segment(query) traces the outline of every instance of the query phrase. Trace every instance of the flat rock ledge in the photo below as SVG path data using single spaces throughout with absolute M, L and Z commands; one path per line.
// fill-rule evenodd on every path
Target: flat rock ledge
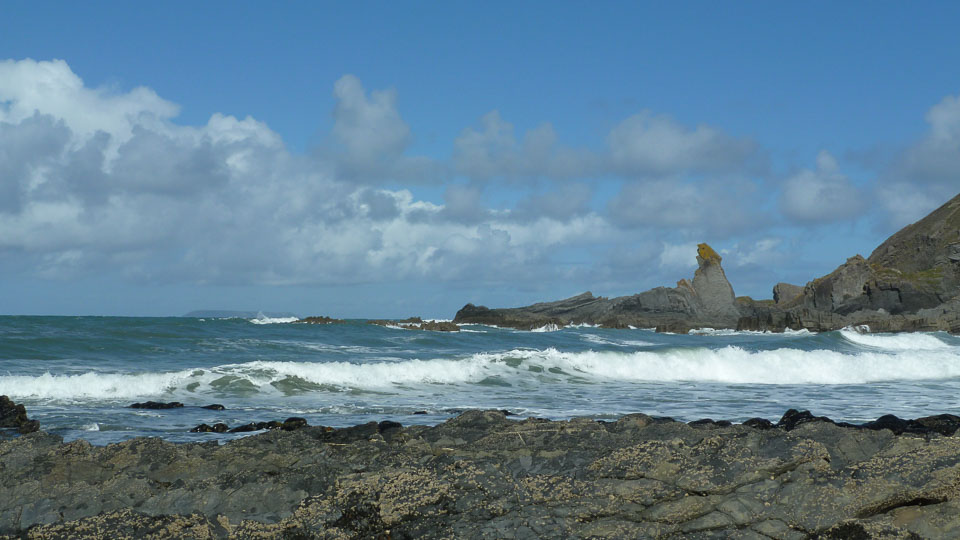
M 500 411 L 468 411 L 440 425 L 403 427 L 393 422 L 375 422 L 344 429 L 308 427 L 294 431 L 277 430 L 226 443 L 173 444 L 156 438 L 141 438 L 97 448 L 80 439 L 64 444 L 60 437 L 40 431 L 0 442 L 0 536 L 7 538 L 486 538 L 960 538 L 960 437 L 940 434 L 956 431 L 956 417 L 944 415 L 915 420 L 884 420 L 892 429 L 875 424 L 849 428 L 804 412 L 790 411 L 778 425 L 761 420 L 734 425 L 706 420 L 688 424 L 634 413 L 611 423 L 585 418 L 566 421 L 510 420 Z

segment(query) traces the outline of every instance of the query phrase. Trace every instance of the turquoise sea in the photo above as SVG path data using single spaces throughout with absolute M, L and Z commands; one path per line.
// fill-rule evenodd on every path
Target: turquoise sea
M 658 334 L 649 329 L 547 328 L 532 332 L 471 325 L 456 333 L 428 332 L 376 326 L 360 320 L 328 325 L 290 324 L 287 319 L 242 319 L 0 316 L 0 392 L 25 405 L 31 417 L 66 439 L 84 438 L 97 445 L 139 436 L 158 436 L 175 442 L 233 438 L 240 434 L 189 433 L 196 424 L 223 422 L 232 427 L 250 422 L 305 417 L 310 424 L 336 427 L 381 420 L 427 424 L 439 423 L 468 408 L 502 408 L 518 415 L 562 419 L 581 415 L 610 420 L 633 411 L 688 420 L 707 418 L 741 421 L 754 416 L 776 420 L 790 407 L 841 420 L 861 423 L 888 413 L 910 418 L 940 413 L 960 414 L 960 338 L 944 334 L 864 334 L 853 329 L 817 334 L 801 332 L 783 334 L 707 331 L 689 335 Z M 146 401 L 181 401 L 186 407 L 166 410 L 131 409 L 129 404 Z M 215 403 L 227 407 L 221 411 L 200 408 Z

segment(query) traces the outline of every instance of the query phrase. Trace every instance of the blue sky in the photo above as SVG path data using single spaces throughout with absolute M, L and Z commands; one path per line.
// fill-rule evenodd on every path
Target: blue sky
M 450 316 L 467 301 L 502 307 L 565 297 L 587 290 L 610 296 L 636 292 L 692 275 L 696 242 L 707 241 L 725 255 L 724 266 L 737 293 L 766 298 L 777 281 L 802 283 L 828 272 L 855 253 L 867 255 L 882 239 L 960 192 L 960 5 L 946 2 L 674 3 L 322 3 L 269 6 L 250 3 L 169 3 L 144 6 L 108 3 L 8 3 L 0 20 L 0 314 L 176 315 L 194 309 L 261 309 L 347 317 Z

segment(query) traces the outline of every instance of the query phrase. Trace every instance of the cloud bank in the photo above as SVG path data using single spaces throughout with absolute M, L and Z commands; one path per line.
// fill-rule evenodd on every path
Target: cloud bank
M 0 267 L 7 273 L 54 279 L 109 272 L 132 282 L 277 285 L 328 285 L 406 280 L 488 283 L 557 283 L 574 278 L 634 289 L 675 280 L 687 247 L 699 241 L 727 242 L 752 263 L 779 264 L 778 250 L 786 248 L 778 229 L 856 221 L 877 201 L 886 205 L 893 221 L 907 221 L 954 194 L 960 169 L 960 98 L 948 97 L 928 111 L 929 134 L 901 152 L 890 169 L 878 173 L 876 196 L 849 178 L 831 152 L 821 151 L 814 167 L 779 177 L 770 171 L 766 150 L 756 142 L 707 125 L 686 126 L 665 115 L 644 110 L 614 125 L 598 150 L 567 146 L 548 122 L 522 133 L 493 110 L 450 141 L 450 156 L 411 156 L 412 131 L 399 112 L 396 90 L 367 90 L 358 78 L 347 74 L 334 84 L 333 127 L 321 148 L 306 154 L 290 153 L 281 136 L 260 120 L 213 114 L 204 125 L 178 125 L 179 107 L 144 87 L 122 92 L 87 87 L 64 61 L 0 61 Z M 430 185 L 431 198 L 417 191 Z

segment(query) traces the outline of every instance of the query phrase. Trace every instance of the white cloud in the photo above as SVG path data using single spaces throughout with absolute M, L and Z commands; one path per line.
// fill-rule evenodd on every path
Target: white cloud
M 929 132 L 924 137 L 904 150 L 882 177 L 878 190 L 879 198 L 889 213 L 893 226 L 900 226 L 916 221 L 957 194 L 960 176 L 960 96 L 948 96 L 927 111 L 925 118 L 929 126 Z
M 514 126 L 502 118 L 498 111 L 492 111 L 481 117 L 479 129 L 471 127 L 464 129 L 454 142 L 453 164 L 455 172 L 476 180 L 527 178 L 539 178 L 564 179 L 581 177 L 599 172 L 601 159 L 590 152 L 559 146 L 552 124 L 543 124 L 526 132 L 519 143 L 516 138 Z
M 664 244 L 663 249 L 659 257 L 659 267 L 670 271 L 689 270 L 696 268 L 697 242 L 679 244 Z
M 781 211 L 790 219 L 805 223 L 829 223 L 854 218 L 860 215 L 867 207 L 866 194 L 857 189 L 847 177 L 839 172 L 836 160 L 829 152 L 822 150 L 817 157 L 815 170 L 802 170 L 785 180 L 780 200 Z
M 735 138 L 709 126 L 700 125 L 691 131 L 665 115 L 655 115 L 646 111 L 626 119 L 613 129 L 608 136 L 611 158 L 617 168 L 630 174 L 646 176 L 662 176 L 684 171 L 715 172 L 733 172 L 746 170 L 749 161 L 757 154 L 757 147 L 751 140 Z
M 468 279 L 507 280 L 530 271 L 543 278 L 556 249 L 603 238 L 610 228 L 595 214 L 529 216 L 519 221 L 506 210 L 493 211 L 484 204 L 482 187 L 456 184 L 448 186 L 443 205 L 418 200 L 407 190 L 374 189 L 343 170 L 345 161 L 290 155 L 278 134 L 257 120 L 214 114 L 204 126 L 183 126 L 171 122 L 178 108 L 144 88 L 122 93 L 87 88 L 64 62 L 0 62 L 0 198 L 0 266 L 26 268 L 30 274 L 56 278 L 108 271 L 134 280 L 245 284 L 327 284 L 409 279 Z M 378 174 L 418 164 L 403 154 L 410 140 L 409 129 L 396 112 L 393 91 L 366 93 L 356 78 L 346 77 L 337 82 L 334 137 L 350 159 L 382 159 L 380 171 L 354 169 L 351 174 Z M 531 149 L 546 141 L 540 133 L 531 136 Z
M 662 229 L 687 229 L 698 234 L 723 235 L 762 226 L 768 219 L 753 202 L 757 195 L 754 184 L 745 180 L 730 179 L 722 180 L 706 180 L 694 183 L 676 179 L 628 182 L 608 205 L 611 218 L 618 225 L 629 228 L 642 227 L 654 227 Z

